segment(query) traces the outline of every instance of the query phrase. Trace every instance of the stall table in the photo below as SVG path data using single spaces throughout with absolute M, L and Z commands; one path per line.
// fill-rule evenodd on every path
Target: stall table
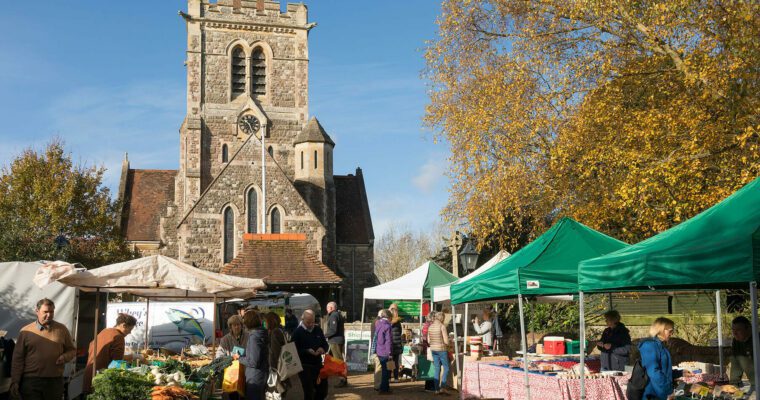
M 477 399 L 481 398 L 515 400 L 525 399 L 524 370 L 510 368 L 507 364 L 484 362 L 469 362 L 464 365 L 461 399 Z M 530 380 L 531 396 L 537 399 L 580 400 L 580 379 L 561 378 L 556 376 L 537 373 L 530 373 Z M 586 380 L 586 400 L 625 400 L 624 387 L 630 376 L 601 376 Z

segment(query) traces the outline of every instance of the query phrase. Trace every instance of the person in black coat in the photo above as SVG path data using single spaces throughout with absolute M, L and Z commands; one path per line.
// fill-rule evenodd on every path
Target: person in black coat
M 630 331 L 620 321 L 621 317 L 618 311 L 612 310 L 604 314 L 607 327 L 602 334 L 601 340 L 597 342 L 597 346 L 601 352 L 601 371 L 624 371 L 629 358 L 631 343 Z
M 394 381 L 398 381 L 399 377 L 399 373 L 401 365 L 400 361 L 400 357 L 403 352 L 403 338 L 402 318 L 399 316 L 398 305 L 394 303 L 388 308 L 392 315 L 391 325 L 392 341 L 392 357 L 395 364 L 395 368 L 393 372 Z
M 326 338 L 321 328 L 315 323 L 315 313 L 311 310 L 306 310 L 302 315 L 301 322 L 294 332 L 292 338 L 300 358 L 303 370 L 299 375 L 303 389 L 305 400 L 323 400 L 327 397 L 328 391 L 327 379 L 319 380 L 319 373 L 322 367 L 322 355 L 326 354 L 329 348 Z
M 269 336 L 267 331 L 263 328 L 261 316 L 257 311 L 250 310 L 245 313 L 243 317 L 243 322 L 248 330 L 248 337 L 244 356 L 239 357 L 235 355 L 232 357 L 239 360 L 240 364 L 245 366 L 246 391 L 245 400 L 264 400 L 266 392 L 269 369 Z

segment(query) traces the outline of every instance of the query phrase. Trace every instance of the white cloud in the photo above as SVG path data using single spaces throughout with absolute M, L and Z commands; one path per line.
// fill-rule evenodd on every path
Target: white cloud
M 413 185 L 426 194 L 432 193 L 443 179 L 445 175 L 445 164 L 440 157 L 432 157 L 425 164 L 421 166 L 416 176 L 412 179 Z

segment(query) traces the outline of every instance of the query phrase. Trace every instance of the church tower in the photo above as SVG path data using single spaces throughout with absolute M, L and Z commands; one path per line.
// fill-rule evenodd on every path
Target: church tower
M 187 114 L 180 130 L 180 165 L 175 196 L 181 210 L 188 211 L 246 140 L 252 140 L 259 144 L 261 131 L 265 134 L 266 150 L 275 164 L 293 181 L 294 175 L 294 140 L 304 127 L 308 113 L 308 32 L 315 25 L 307 23 L 307 7 L 302 4 L 287 4 L 286 12 L 281 12 L 279 2 L 260 0 L 253 1 L 243 0 L 188 0 L 188 13 L 181 13 L 187 24 Z M 252 115 L 261 127 L 260 132 L 252 132 L 248 122 L 253 120 Z

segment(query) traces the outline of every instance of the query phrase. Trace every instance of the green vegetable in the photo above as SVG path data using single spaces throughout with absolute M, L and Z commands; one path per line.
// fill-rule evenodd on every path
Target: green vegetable
M 233 360 L 232 357 L 227 356 L 223 356 L 213 360 L 213 362 L 194 371 L 190 374 L 188 379 L 192 381 L 207 381 L 210 377 L 214 376 L 221 375 L 225 369 L 231 365 Z
M 192 372 L 192 369 L 189 364 L 172 359 L 169 359 L 160 369 L 161 373 L 170 374 L 177 372 L 182 372 L 185 376 L 189 376 Z
M 118 369 L 108 369 L 95 376 L 93 383 L 94 392 L 87 398 L 90 400 L 144 400 L 150 398 L 151 389 L 153 385 L 150 375 L 143 375 L 126 370 Z

